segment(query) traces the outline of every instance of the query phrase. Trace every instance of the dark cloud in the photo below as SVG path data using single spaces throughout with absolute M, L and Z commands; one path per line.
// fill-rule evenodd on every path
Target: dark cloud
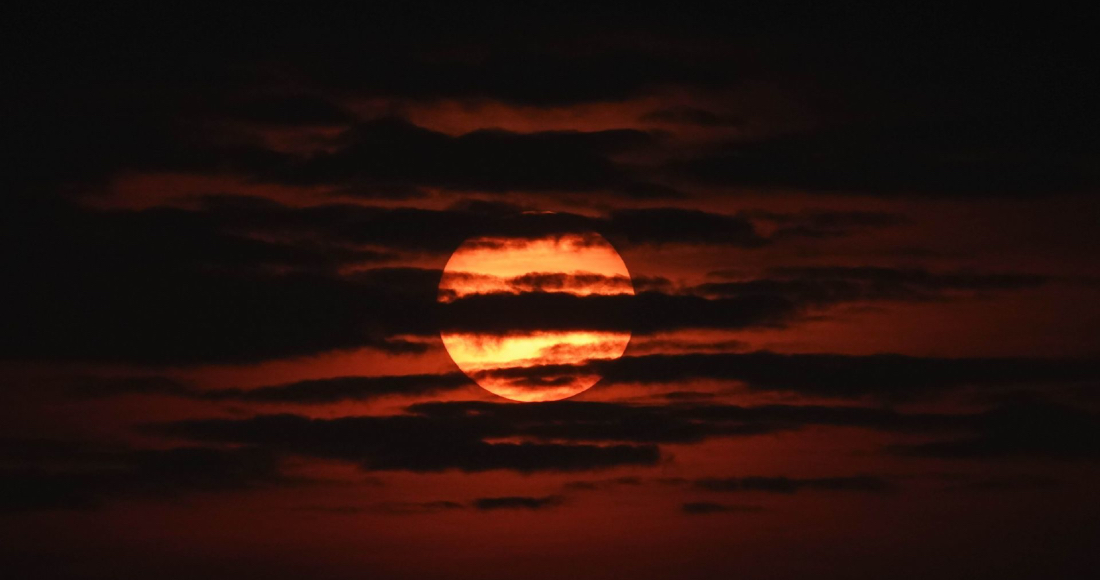
M 79 399 L 100 399 L 134 394 L 145 395 L 162 395 L 182 397 L 194 397 L 198 393 L 187 385 L 176 380 L 160 376 L 106 377 L 99 376 L 73 376 L 61 378 L 55 381 L 37 381 L 32 390 L 44 394 L 59 393 Z
M 754 505 L 734 504 L 727 504 L 711 502 L 686 502 L 681 505 L 681 511 L 686 514 L 691 515 L 702 515 L 722 513 L 753 513 L 763 511 L 762 507 Z
M 668 384 L 701 379 L 743 382 L 751 390 L 795 393 L 816 397 L 895 400 L 921 400 L 966 388 L 996 389 L 1008 395 L 1027 388 L 1042 391 L 1088 383 L 1100 376 L 1096 360 L 1084 359 L 1048 359 L 1017 357 L 989 358 L 928 358 L 891 354 L 875 355 L 785 354 L 759 351 L 742 353 L 693 353 L 626 356 L 613 361 L 595 360 L 583 365 L 548 365 L 497 369 L 479 374 L 498 378 L 535 380 L 592 372 L 604 375 L 605 381 L 644 384 Z M 65 392 L 87 397 L 103 397 L 131 393 L 163 394 L 217 401 L 227 400 L 305 404 L 331 403 L 343 400 L 364 400 L 387 395 L 419 395 L 467 387 L 472 382 L 461 372 L 445 373 L 316 379 L 245 389 L 196 390 L 163 377 L 110 378 L 98 377 L 74 377 L 61 383 Z M 715 398 L 714 392 L 673 392 L 662 396 L 671 401 L 688 402 Z M 427 406 L 414 407 L 419 411 L 440 412 L 447 408 Z M 903 420 L 899 415 L 885 415 L 884 421 Z
M 699 489 L 718 492 L 761 492 L 790 494 L 805 490 L 824 491 L 884 492 L 892 490 L 894 485 L 881 477 L 866 475 L 855 476 L 811 478 L 769 477 L 758 476 L 734 478 L 710 478 L 695 480 L 694 485 Z
M 978 431 L 975 435 L 915 444 L 902 444 L 891 447 L 892 452 L 905 456 L 953 459 L 992 459 L 1030 457 L 1065 460 L 1096 460 L 1100 455 L 1100 416 L 1087 410 L 1061 405 L 1033 401 L 1028 403 L 1019 403 L 1003 405 L 988 412 L 981 417 Z
M 455 402 L 421 403 L 410 406 L 409 411 L 440 421 L 460 421 L 495 425 L 497 436 L 519 436 L 550 440 L 656 443 L 695 443 L 709 438 L 748 436 L 798 430 L 810 425 L 856 427 L 901 433 L 942 432 L 961 432 L 974 426 L 974 417 L 967 415 L 933 414 L 907 414 L 887 409 L 850 406 L 787 405 L 768 405 L 751 407 L 720 404 L 637 405 L 586 401 L 560 401 L 535 405 L 520 405 L 480 402 Z
M 792 238 L 801 238 L 820 239 L 840 237 L 870 229 L 896 227 L 909 224 L 910 220 L 902 214 L 872 211 L 831 211 L 817 210 L 792 213 L 784 213 L 761 211 L 744 212 L 746 216 L 771 225 L 774 229 L 769 238 L 776 240 Z
M 644 384 L 670 384 L 682 381 L 703 379 L 737 381 L 753 390 L 790 392 L 818 397 L 853 398 L 870 397 L 889 400 L 920 399 L 967 387 L 1011 389 L 1033 387 L 1071 386 L 1095 381 L 1100 375 L 1100 361 L 1093 359 L 1066 359 L 1017 357 L 961 358 L 916 357 L 894 354 L 861 355 L 813 354 L 789 354 L 759 351 L 743 353 L 692 353 L 627 356 L 613 361 L 594 360 L 581 366 L 555 365 L 495 369 L 485 373 L 498 377 L 556 375 L 568 372 L 597 371 L 608 381 Z
M 587 491 L 612 488 L 624 486 L 640 486 L 643 482 L 640 477 L 632 476 L 621 476 L 623 477 L 599 480 L 585 480 L 568 482 L 562 486 L 565 489 L 575 491 Z
M 126 171 L 171 172 L 207 174 L 250 174 L 287 161 L 285 156 L 266 147 L 257 138 L 217 127 L 188 117 L 184 94 L 168 95 L 169 87 L 142 87 L 142 94 L 88 79 L 81 81 L 73 74 L 59 90 L 17 96 L 8 105 L 25 113 L 12 120 L 10 139 L 2 151 L 12 162 L 12 170 L 4 176 L 5 194 L 33 199 L 74 191 L 87 193 L 99 191 L 114 177 Z M 83 98 L 74 100 L 63 96 L 79 91 Z
M 701 341 L 685 339 L 670 339 L 647 337 L 639 337 L 630 343 L 627 353 L 633 355 L 652 353 L 668 354 L 681 352 L 686 353 L 724 353 L 748 350 L 749 344 L 743 341 L 735 340 L 713 340 Z
M 98 448 L 84 444 L 49 441 L 5 441 L 0 446 L 0 513 L 57 509 L 87 509 L 97 507 L 107 500 L 129 498 L 171 498 L 185 493 L 245 490 L 264 486 L 296 484 L 304 481 L 286 476 L 281 472 L 277 456 L 265 450 L 249 447 L 230 450 L 198 447 L 185 447 L 169 449 L 136 449 Z
M 663 398 L 669 401 L 688 401 L 714 399 L 719 395 L 715 393 L 694 391 L 674 391 L 659 395 Z
M 904 414 L 876 408 L 768 405 L 756 407 L 704 404 L 648 406 L 568 401 L 535 405 L 466 402 L 418 404 L 410 407 L 411 415 L 352 417 L 327 420 L 285 415 L 182 421 L 148 427 L 150 432 L 212 443 L 246 445 L 235 450 L 185 447 L 165 450 L 93 449 L 52 442 L 8 442 L 4 447 L 3 483 L 8 510 L 92 507 L 108 499 L 120 497 L 160 497 L 195 491 L 216 491 L 295 483 L 279 471 L 279 457 L 293 455 L 353 462 L 367 470 L 398 470 L 430 472 L 452 469 L 472 472 L 504 468 L 521 472 L 593 470 L 615 466 L 656 464 L 660 453 L 653 443 L 690 443 L 710 438 L 774 433 L 814 425 L 856 427 L 887 432 L 920 434 L 957 433 L 957 438 L 916 444 L 894 445 L 888 451 L 909 456 L 959 458 L 1037 457 L 1059 459 L 1094 459 L 1100 436 L 1100 423 L 1091 412 L 1049 405 L 1007 406 L 976 414 Z M 691 485 L 708 491 L 794 493 L 802 490 L 880 492 L 892 490 L 892 483 L 875 475 L 819 478 L 749 477 L 694 480 Z M 573 490 L 640 484 L 635 476 L 582 482 L 566 485 Z M 487 443 L 488 439 L 520 437 L 537 441 L 522 443 Z M 592 445 L 590 441 L 621 442 L 611 445 Z M 523 507 L 523 501 L 501 501 Z
M 755 476 L 720 478 L 704 478 L 692 480 L 681 478 L 666 478 L 653 481 L 669 485 L 688 485 L 699 490 L 728 493 L 739 492 L 758 492 L 784 494 L 791 494 L 801 491 L 843 491 L 877 493 L 889 492 L 896 489 L 896 484 L 882 477 L 869 475 L 808 478 L 796 478 L 781 476 Z M 579 481 L 567 483 L 565 489 L 586 491 L 628 486 L 643 485 L 643 479 L 636 477 L 624 477 L 614 479 Z
M 518 133 L 501 130 L 480 130 L 455 137 L 414 125 L 401 119 L 390 118 L 359 123 L 339 138 L 340 148 L 330 152 L 322 152 L 285 167 L 276 168 L 265 175 L 268 179 L 295 184 L 338 184 L 359 188 L 370 196 L 374 187 L 393 189 L 441 188 L 453 190 L 503 193 L 512 191 L 573 192 L 607 191 L 635 197 L 667 197 L 677 195 L 673 189 L 639 180 L 610 159 L 608 155 L 651 145 L 652 136 L 637 130 L 614 130 L 585 133 L 576 131 L 560 132 Z
M 698 13 L 670 8 L 633 13 L 589 6 L 580 20 L 575 13 L 506 8 L 462 9 L 441 6 L 429 11 L 354 7 L 321 11 L 282 7 L 264 13 L 269 28 L 295 31 L 278 37 L 233 25 L 255 14 L 229 6 L 201 13 L 184 9 L 132 12 L 123 17 L 88 11 L 65 20 L 29 14 L 13 39 L 38 50 L 37 64 L 55 64 L 83 79 L 95 71 L 113 80 L 196 81 L 204 70 L 223 85 L 273 80 L 260 74 L 275 69 L 279 78 L 370 96 L 395 96 L 426 100 L 450 97 L 483 97 L 536 106 L 619 100 L 660 87 L 714 88 L 735 85 L 747 79 L 815 81 L 819 91 L 874 98 L 874 104 L 896 110 L 904 103 L 889 102 L 886 98 L 948 85 L 957 92 L 955 103 L 973 106 L 977 98 L 999 93 L 1012 103 L 1035 106 L 1036 83 L 1064 89 L 1086 62 L 1061 62 L 1084 46 L 1082 30 L 1066 27 L 1055 42 L 1040 34 L 1020 40 L 1015 25 L 1025 24 L 1002 15 L 978 32 L 966 18 L 951 18 L 934 11 L 898 11 L 819 8 L 792 18 L 788 10 L 721 10 Z M 66 62 L 58 46 L 74 47 L 79 57 Z M 41 72 L 28 80 L 60 82 Z M 1044 27 L 1029 19 L 1026 29 L 1038 32 Z M 1016 69 L 996 58 L 998 54 L 1016 62 Z M 975 65 L 982 64 L 987 74 L 974 76 Z M 190 41 L 199 35 L 206 41 L 200 48 Z M 350 62 L 333 55 L 357 54 Z M 256 71 L 258 59 L 268 66 Z M 233 70 L 245 79 L 228 76 Z
M 301 208 L 290 208 L 264 199 L 234 196 L 215 196 L 202 199 L 211 219 L 230 228 L 285 235 L 289 233 L 349 244 L 361 244 L 385 250 L 449 253 L 470 237 L 535 239 L 570 234 L 600 233 L 618 245 L 706 244 L 751 248 L 765 246 L 768 240 L 756 232 L 752 220 L 747 216 L 663 207 L 612 211 L 602 216 L 589 216 L 564 212 L 537 212 L 509 203 L 465 203 L 443 210 L 434 210 L 406 207 L 391 208 L 356 205 L 323 205 Z
M 476 402 L 419 403 L 408 407 L 409 415 L 354 417 L 326 420 L 287 415 L 261 416 L 242 420 L 216 419 L 185 421 L 148 427 L 151 432 L 199 441 L 264 446 L 279 452 L 354 462 L 369 470 L 438 471 L 448 469 L 479 471 L 493 469 L 570 471 L 622 465 L 652 465 L 660 457 L 654 444 L 686 444 L 717 437 L 741 437 L 797 430 L 810 426 L 853 427 L 888 433 L 922 435 L 944 434 L 953 438 L 893 445 L 888 452 L 910 456 L 982 458 L 989 457 L 1038 457 L 1085 459 L 1094 457 L 1100 422 L 1088 411 L 1052 404 L 1006 404 L 978 413 L 903 413 L 890 409 L 858 406 L 768 405 L 749 407 L 708 402 L 649 405 L 571 401 L 560 401 L 535 405 Z M 763 479 L 738 480 L 735 485 L 822 488 L 831 486 L 882 487 L 870 479 L 854 478 L 802 483 Z M 499 438 L 520 438 L 528 443 L 487 443 Z M 606 447 L 591 443 L 614 443 Z
M 467 503 L 445 500 L 421 502 L 387 502 L 370 506 L 311 506 L 303 509 L 329 514 L 356 515 L 367 513 L 380 513 L 392 515 L 419 515 L 470 509 L 485 512 L 501 510 L 543 510 L 563 505 L 565 496 L 552 495 L 550 496 L 509 496 L 476 498 Z
M 195 440 L 257 445 L 279 452 L 353 462 L 368 470 L 402 470 L 418 472 L 434 472 L 452 469 L 470 472 L 505 469 L 523 472 L 591 470 L 624 465 L 652 465 L 660 459 L 657 448 L 650 445 L 609 445 L 542 443 L 488 443 L 484 439 L 516 432 L 492 418 L 409 415 L 370 417 L 351 417 L 328 420 L 314 419 L 292 415 L 270 415 L 241 420 L 215 419 L 185 421 L 149 427 L 152 432 Z
M 588 471 L 621 466 L 653 466 L 661 459 L 656 443 L 692 443 L 715 437 L 736 437 L 796 430 L 808 425 L 854 426 L 893 432 L 964 433 L 974 421 L 969 417 L 900 414 L 892 411 L 854 407 L 810 407 L 788 406 L 743 407 L 720 405 L 669 405 L 651 406 L 565 401 L 535 405 L 466 402 L 417 404 L 409 408 L 411 414 L 320 419 L 289 415 L 258 416 L 246 419 L 207 419 L 182 421 L 146 427 L 147 432 L 202 442 L 254 446 L 279 455 L 287 454 L 350 462 L 371 471 L 399 470 L 417 472 L 435 472 L 452 469 L 469 472 L 503 469 L 527 473 L 543 471 Z M 627 485 L 631 480 L 618 479 L 615 485 Z M 489 442 L 503 439 L 518 440 L 525 442 Z
M 432 334 L 436 328 L 422 316 L 423 305 L 434 301 L 438 272 L 383 270 L 350 276 L 336 275 L 341 266 L 376 262 L 383 256 L 375 251 L 274 242 L 224 231 L 198 212 L 164 209 L 135 212 L 100 212 L 42 205 L 5 214 L 7 248 L 1 258 L 4 269 L 19 280 L 1 306 L 7 327 L 2 339 L 5 358 L 101 360 L 146 363 L 244 362 L 367 346 L 394 352 L 421 352 L 425 346 L 391 339 L 396 333 Z
M 819 94 L 833 93 L 851 114 L 804 130 L 756 140 L 733 141 L 677 166 L 685 176 L 714 184 L 879 195 L 914 195 L 971 198 L 1033 197 L 1055 193 L 1086 193 L 1095 188 L 1097 176 L 1089 161 L 1097 152 L 1096 119 L 1077 84 L 1083 72 L 1095 64 L 1094 58 L 1080 58 L 1085 36 L 1070 24 L 1003 22 L 979 33 L 970 26 L 934 24 L 927 13 L 882 18 L 874 27 L 877 32 L 844 42 L 821 43 L 817 33 L 808 30 L 782 60 L 816 72 L 813 81 Z M 855 14 L 847 24 L 868 23 Z
M 4 354 L 7 358 L 92 360 L 154 364 L 191 364 L 203 362 L 248 362 L 358 347 L 372 347 L 395 353 L 423 352 L 427 345 L 390 338 L 399 333 L 431 334 L 434 328 L 422 313 L 426 300 L 418 300 L 395 287 L 314 274 L 278 274 L 190 270 L 168 266 L 144 268 L 137 261 L 107 269 L 92 263 L 39 270 L 32 278 L 28 276 L 3 308 L 9 325 L 4 336 Z
M 330 403 L 348 400 L 366 400 L 388 395 L 403 395 L 407 396 L 424 395 L 471 385 L 471 381 L 462 372 L 443 374 L 428 374 L 367 377 L 341 377 L 305 380 L 279 385 L 266 386 L 250 389 L 229 389 L 187 392 L 187 396 L 211 400 L 235 400 L 239 401 L 308 404 Z
M 979 413 L 901 413 L 890 409 L 848 406 L 792 405 L 766 405 L 751 407 L 724 404 L 634 405 L 595 402 L 561 401 L 536 405 L 521 405 L 467 402 L 416 404 L 409 410 L 440 420 L 472 420 L 494 422 L 508 435 L 553 440 L 602 441 L 649 443 L 692 443 L 715 437 L 738 437 L 797 430 L 811 425 L 860 428 L 897 434 L 953 434 L 955 438 L 926 443 L 893 445 L 886 450 L 900 455 L 956 458 L 1035 457 L 1073 459 L 1095 459 L 1100 426 L 1094 413 L 1068 406 L 1036 403 L 1002 405 Z M 853 479 L 851 485 L 877 486 L 872 480 Z M 817 482 L 823 488 L 831 483 Z
M 584 273 L 572 274 L 562 273 L 533 272 L 508 279 L 507 284 L 518 291 L 523 292 L 539 291 L 537 292 L 560 291 L 568 289 L 582 289 L 593 286 L 625 289 L 632 287 L 630 278 L 624 275 L 606 276 L 600 274 Z
M 394 515 L 405 515 L 434 514 L 449 511 L 462 510 L 467 508 L 466 504 L 448 500 L 438 500 L 422 502 L 387 502 L 367 507 L 349 506 L 337 506 L 333 508 L 320 508 L 327 513 L 344 513 L 350 515 L 365 513 L 380 513 Z
M 728 115 L 722 115 L 700 108 L 685 106 L 678 106 L 653 110 L 641 116 L 640 120 L 644 121 L 712 127 L 741 127 L 744 123 L 744 119 Z
M 944 197 L 1023 197 L 1054 193 L 1082 193 L 1092 191 L 1098 182 L 1088 160 L 1098 149 L 1096 138 L 1079 133 L 1083 128 L 1049 125 L 1038 119 L 1021 120 L 1017 113 L 967 111 L 966 115 L 866 123 L 751 142 L 741 141 L 727 144 L 691 160 L 675 164 L 672 170 L 685 177 L 710 184 L 743 187 L 772 187 L 824 192 L 882 195 L 924 195 Z
M 902 214 L 890 212 L 862 210 L 835 211 L 817 209 L 813 210 L 804 210 L 792 213 L 757 210 L 744 212 L 747 216 L 764 221 L 771 222 L 782 227 L 796 227 L 819 228 L 823 230 L 831 230 L 839 228 L 866 228 L 896 226 L 911 224 L 911 219 Z
M 767 271 L 767 277 L 727 282 L 704 283 L 691 290 L 709 296 L 733 297 L 759 295 L 780 296 L 801 304 L 819 306 L 848 302 L 892 300 L 899 301 L 922 301 L 944 299 L 956 294 L 968 294 L 1036 288 L 1050 281 L 1048 277 L 1037 275 L 1009 273 L 988 274 L 967 272 L 934 273 L 919 269 L 901 269 L 881 267 L 815 267 L 811 268 L 778 268 Z M 734 273 L 716 272 L 712 275 L 728 276 Z
M 618 101 L 673 85 L 723 87 L 739 83 L 743 69 L 717 57 L 730 52 L 709 48 L 723 32 L 711 30 L 712 41 L 681 48 L 677 39 L 687 34 L 683 27 L 693 19 L 682 11 L 668 11 L 660 18 L 587 6 L 582 19 L 552 14 L 548 11 L 488 10 L 441 10 L 428 13 L 377 15 L 367 21 L 384 19 L 391 25 L 366 32 L 358 25 L 349 29 L 347 22 L 322 17 L 317 25 L 331 30 L 331 34 L 295 41 L 285 64 L 291 73 L 313 83 L 359 94 L 427 100 L 448 97 L 497 100 L 525 106 L 552 107 L 588 102 Z M 344 51 L 349 42 L 362 57 L 351 63 L 338 63 L 327 57 L 334 44 Z M 725 19 L 724 26 L 750 31 L 743 16 Z M 394 34 L 394 27 L 404 21 L 414 33 Z M 479 31 L 479 35 L 455 34 L 463 24 Z M 603 33 L 611 24 L 616 31 L 612 36 Z
M 657 80 L 658 64 L 666 75 L 680 75 L 673 59 L 657 55 L 605 54 L 596 59 L 582 55 L 553 54 L 536 44 L 530 51 L 509 51 L 480 64 L 432 57 L 436 49 L 445 52 L 466 37 L 453 35 L 452 21 L 429 24 L 422 14 L 406 15 L 418 30 L 435 29 L 440 33 L 423 35 L 394 34 L 397 14 L 364 19 L 351 14 L 281 11 L 265 12 L 266 29 L 298 29 L 277 39 L 226 25 L 256 16 L 249 11 L 219 10 L 202 17 L 187 9 L 162 12 L 129 11 L 125 14 L 87 11 L 66 15 L 23 13 L 4 40 L 26 57 L 14 64 L 13 77 L 21 80 L 4 93 L 6 108 L 22 112 L 13 118 L 5 157 L 13 160 L 10 177 L 23 186 L 98 181 L 124 169 L 251 173 L 284 163 L 285 158 L 216 124 L 233 104 L 244 101 L 238 116 L 266 123 L 295 124 L 343 120 L 342 112 L 299 95 L 260 98 L 255 94 L 304 87 L 303 94 L 349 93 L 359 96 L 484 96 L 542 103 L 571 102 L 625 95 Z M 598 162 L 577 167 L 599 177 L 602 170 Z M 358 54 L 356 59 L 333 58 L 327 51 L 339 47 L 339 54 Z M 616 64 L 612 75 L 603 67 Z M 469 18 L 465 10 L 455 18 Z
M 210 212 L 161 207 L 138 211 L 89 209 L 70 204 L 41 201 L 15 204 L 4 218 L 10 242 L 18 245 L 8 248 L 3 257 L 14 268 L 30 271 L 44 267 L 34 259 L 49 260 L 55 268 L 79 271 L 79 267 L 101 269 L 107 275 L 118 269 L 148 269 L 155 274 L 171 269 L 246 272 L 294 271 L 323 272 L 350 265 L 378 262 L 394 258 L 393 253 L 335 244 L 322 244 L 312 240 L 281 236 L 256 236 L 229 223 Z
M 792 20 L 788 12 L 749 16 L 740 11 L 701 14 L 679 11 L 625 15 L 622 11 L 587 9 L 582 19 L 500 10 L 369 11 L 367 17 L 350 11 L 271 10 L 264 14 L 267 26 L 245 31 L 229 23 L 249 20 L 251 12 L 225 8 L 201 16 L 182 9 L 154 13 L 46 15 L 24 14 L 7 39 L 24 55 L 12 75 L 20 80 L 5 94 L 19 114 L 11 148 L 24 183 L 108 175 L 126 167 L 252 173 L 286 161 L 210 122 L 210 104 L 248 102 L 248 113 L 266 122 L 308 122 L 344 119 L 332 106 L 302 102 L 305 98 L 369 100 L 421 103 L 450 98 L 541 106 L 618 101 L 656 92 L 705 93 L 765 84 L 777 93 L 766 100 L 784 102 L 810 120 L 795 132 L 775 121 L 768 107 L 743 94 L 732 97 L 740 122 L 754 132 L 674 167 L 689 178 L 723 184 L 882 193 L 1009 196 L 1054 191 L 1088 191 L 1096 177 L 1089 164 L 1097 151 L 1096 122 L 1080 82 L 1094 68 L 1087 35 L 1073 26 L 1045 30 L 1035 22 L 991 24 L 979 32 L 939 15 L 908 10 L 905 15 L 826 9 Z M 669 194 L 669 188 L 620 176 L 613 164 L 569 153 L 533 163 L 527 153 L 547 150 L 523 143 L 513 150 L 491 146 L 480 150 L 520 156 L 522 162 L 492 178 L 475 170 L 486 160 L 474 157 L 470 173 L 460 175 L 426 151 L 425 177 L 442 184 L 512 186 L 595 185 L 637 195 Z M 688 103 L 663 106 L 646 117 L 711 127 L 732 122 L 728 116 Z M 570 177 L 535 174 L 541 164 L 571 170 Z M 312 177 L 354 170 L 354 166 L 312 168 Z M 408 159 L 402 157 L 389 177 L 408 178 Z M 383 147 L 364 158 L 364 167 L 389 155 Z M 267 30 L 294 30 L 274 40 Z
M 671 208 L 650 208 L 612 211 L 607 234 L 614 240 L 620 238 L 631 244 L 690 243 L 724 245 L 739 247 L 757 247 L 765 245 L 766 241 L 756 232 L 750 221 L 741 216 L 717 214 L 694 210 Z
M 540 510 L 558 506 L 563 503 L 564 497 L 552 495 L 540 497 L 520 496 L 488 497 L 475 499 L 472 503 L 473 507 L 480 511 L 489 511 L 505 509 L 517 509 Z
M 609 292 L 631 292 L 635 287 L 630 277 L 625 275 L 608 276 L 600 274 L 579 271 L 574 273 L 556 272 L 529 272 L 520 276 L 503 277 L 465 272 L 453 272 L 449 271 L 442 274 L 440 296 L 451 301 L 459 296 L 459 288 L 472 285 L 481 288 L 489 287 L 499 292 L 523 293 L 528 292 L 557 292 L 582 293 L 594 291 L 602 293 Z
M 792 268 L 771 270 L 768 277 L 729 282 L 711 282 L 684 289 L 677 293 L 642 291 L 635 296 L 619 295 L 599 295 L 581 296 L 557 293 L 507 293 L 470 295 L 442 306 L 440 322 L 443 328 L 498 333 L 513 331 L 578 329 L 607 330 L 630 330 L 640 334 L 685 328 L 718 328 L 731 329 L 762 326 L 780 326 L 793 321 L 810 309 L 849 302 L 885 301 L 928 301 L 1039 287 L 1049 281 L 1048 277 L 1027 274 L 1001 273 L 988 274 L 959 272 L 931 273 L 923 270 L 874 267 Z M 546 283 L 538 288 L 550 289 Z
M 434 98 L 442 94 L 450 94 L 459 97 L 491 98 L 516 104 L 550 107 L 586 102 L 620 100 L 678 82 L 732 84 L 737 80 L 730 70 L 723 70 L 713 61 L 687 67 L 666 55 L 627 50 L 583 54 L 549 53 L 538 46 L 508 53 L 496 53 L 479 62 L 411 63 L 422 72 L 416 75 L 386 67 L 374 69 L 371 74 L 383 74 L 385 81 L 375 78 L 373 84 L 365 87 L 361 79 L 355 79 L 352 89 L 362 91 L 376 91 L 381 94 Z
M 1009 273 L 950 272 L 944 273 L 935 273 L 920 269 L 902 269 L 870 266 L 854 267 L 832 267 L 790 267 L 769 269 L 769 273 L 789 277 L 813 280 L 838 278 L 874 282 L 890 282 L 911 284 L 930 289 L 957 290 L 980 290 L 1013 289 L 1036 286 L 1049 279 L 1040 275 Z
M 293 95 L 269 96 L 249 99 L 227 104 L 224 109 L 224 114 L 231 119 L 263 125 L 279 127 L 319 126 L 334 126 L 349 125 L 357 121 L 356 116 L 346 109 L 328 100 L 314 95 L 299 94 Z
M 674 289 L 675 285 L 670 279 L 660 276 L 636 274 L 631 274 L 631 281 L 634 287 L 637 292 L 645 292 L 649 291 L 670 293 Z
M 953 491 L 983 494 L 994 492 L 1029 491 L 1037 491 L 1046 490 L 1063 485 L 1062 481 L 1049 476 L 1039 475 L 1012 475 L 1008 476 L 997 476 L 981 478 L 970 478 L 950 484 L 945 489 Z
M 691 353 L 626 356 L 613 361 L 594 360 L 584 365 L 550 365 L 496 369 L 478 374 L 508 379 L 551 380 L 563 374 L 599 373 L 609 382 L 664 385 L 699 379 L 742 382 L 748 389 L 844 399 L 921 400 L 972 387 L 1004 395 L 985 399 L 998 404 L 1014 404 L 1013 398 L 1021 392 L 1054 392 L 1092 383 L 1100 374 L 1097 362 L 1090 359 L 1049 359 L 1018 357 L 949 359 L 885 355 L 785 354 L 761 351 L 738 353 Z M 458 371 L 436 374 L 350 376 L 305 380 L 250 388 L 198 389 L 167 377 L 153 376 L 117 377 L 89 376 L 68 376 L 45 382 L 37 381 L 18 387 L 21 391 L 60 394 L 82 398 L 101 398 L 133 394 L 165 395 L 212 401 L 239 401 L 261 403 L 321 404 L 352 400 L 367 400 L 388 395 L 417 396 L 464 388 L 474 383 L 464 374 Z M 711 400 L 717 396 L 714 392 L 677 391 L 660 395 L 668 401 L 683 403 Z M 446 407 L 418 406 L 417 411 L 442 412 Z M 902 420 L 902 416 L 887 414 L 884 421 Z

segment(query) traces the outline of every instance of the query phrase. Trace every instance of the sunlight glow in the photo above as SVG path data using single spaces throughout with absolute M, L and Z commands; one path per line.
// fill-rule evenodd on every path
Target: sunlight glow
M 439 301 L 448 302 L 476 294 L 504 292 L 516 294 L 531 292 L 563 292 L 578 295 L 603 294 L 634 294 L 628 271 L 620 256 L 608 242 L 597 234 L 563 236 L 530 240 L 513 238 L 475 238 L 467 241 L 454 253 L 444 270 L 439 293 Z M 600 375 L 583 366 L 590 361 L 616 359 L 622 355 L 631 339 L 629 331 L 544 331 L 497 335 L 462 332 L 445 332 L 441 335 L 446 349 L 460 369 L 489 391 L 506 398 L 524 402 L 558 400 L 583 392 L 599 381 Z

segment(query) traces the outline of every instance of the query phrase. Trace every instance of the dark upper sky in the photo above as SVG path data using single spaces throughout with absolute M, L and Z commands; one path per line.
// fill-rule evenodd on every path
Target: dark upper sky
M 1098 64 L 1088 17 L 1080 14 L 831 9 L 597 9 L 525 4 L 511 7 L 314 8 L 23 9 L 5 18 L 3 224 L 0 374 L 0 568 L 46 578 L 725 578 L 1042 578 L 1079 576 L 1097 566 L 1100 344 Z M 586 236 L 593 231 L 611 241 L 629 269 L 635 295 L 561 292 L 613 281 L 582 268 L 489 280 L 507 290 L 439 300 L 442 268 L 464 239 L 497 249 Z M 573 374 L 598 373 L 604 380 L 572 399 L 516 404 L 485 391 L 458 369 L 440 340 L 441 331 L 499 342 L 526 336 L 633 335 L 622 359 L 565 360 L 549 347 L 525 366 L 485 371 L 501 380 L 546 386 Z

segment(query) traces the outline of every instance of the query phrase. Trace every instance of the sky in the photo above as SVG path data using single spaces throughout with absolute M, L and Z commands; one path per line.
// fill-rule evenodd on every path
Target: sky
M 106 7 L 22 9 L 4 20 L 3 171 L 0 332 L 0 566 L 31 578 L 614 579 L 715 578 L 1071 578 L 1096 569 L 1100 536 L 1100 331 L 1100 117 L 1096 113 L 1098 60 L 1088 19 L 1073 13 L 831 8 L 572 7 L 525 2 L 509 7 Z

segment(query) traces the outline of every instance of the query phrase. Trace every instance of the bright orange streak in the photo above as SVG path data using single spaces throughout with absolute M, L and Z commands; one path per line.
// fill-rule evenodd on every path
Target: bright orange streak
M 482 275 L 509 278 L 533 272 L 548 272 L 565 273 L 584 271 L 610 276 L 629 276 L 625 263 L 612 246 L 602 237 L 592 235 L 586 236 L 568 235 L 555 238 L 546 238 L 530 240 L 511 238 L 477 238 L 468 240 L 452 255 L 445 268 L 445 272 L 467 272 Z

